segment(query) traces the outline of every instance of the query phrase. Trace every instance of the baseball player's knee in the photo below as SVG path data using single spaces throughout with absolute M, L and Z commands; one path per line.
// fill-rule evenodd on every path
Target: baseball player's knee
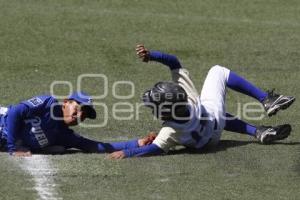
M 228 77 L 230 70 L 224 67 L 219 65 L 216 65 L 210 68 L 209 73 L 211 73 L 218 76 L 225 77 L 225 78 Z
M 219 65 L 214 65 L 216 66 L 211 67 L 209 71 L 209 73 L 218 74 L 223 72 L 223 67 Z

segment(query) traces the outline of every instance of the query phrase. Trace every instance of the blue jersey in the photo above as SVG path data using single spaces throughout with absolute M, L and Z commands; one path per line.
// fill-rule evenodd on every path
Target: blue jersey
M 28 147 L 32 150 L 38 150 L 48 146 L 59 145 L 69 148 L 76 148 L 90 152 L 110 152 L 123 149 L 134 148 L 138 146 L 137 140 L 127 141 L 129 142 L 107 143 L 103 143 L 85 138 L 76 133 L 66 125 L 62 119 L 63 115 L 61 105 L 59 105 L 57 99 L 49 95 L 41 95 L 22 102 L 16 105 L 9 106 L 7 112 L 0 114 L 0 130 L 2 137 L 7 140 L 7 148 L 9 152 L 14 152 L 16 149 L 16 141 L 18 140 L 22 141 L 22 145 Z

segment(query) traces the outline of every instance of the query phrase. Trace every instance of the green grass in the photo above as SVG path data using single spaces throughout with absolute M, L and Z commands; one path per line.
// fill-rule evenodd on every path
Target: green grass
M 108 76 L 109 92 L 107 97 L 97 102 L 105 102 L 110 110 L 117 101 L 111 94 L 112 86 L 115 81 L 128 80 L 135 83 L 136 96 L 126 101 L 138 104 L 140 94 L 157 81 L 171 79 L 166 67 L 155 64 L 147 65 L 142 63 L 136 58 L 134 50 L 136 44 L 143 43 L 149 48 L 168 52 L 177 55 L 190 73 L 199 91 L 208 69 L 215 64 L 226 66 L 244 76 L 264 89 L 276 88 L 278 92 L 295 95 L 299 99 L 300 57 L 299 49 L 300 35 L 300 1 L 261 0 L 249 1 L 244 0 L 164 1 L 124 1 L 118 0 L 96 1 L 32 1 L 1 0 L 0 6 L 0 77 L 1 105 L 8 105 L 41 93 L 49 93 L 51 83 L 55 80 L 69 81 L 75 86 L 79 75 L 85 73 L 100 73 Z M 171 155 L 114 161 L 104 159 L 105 155 L 79 153 L 56 156 L 45 156 L 57 171 L 42 176 L 53 179 L 56 185 L 57 198 L 70 199 L 204 199 L 298 199 L 300 186 L 299 133 L 300 105 L 296 102 L 290 109 L 262 122 L 251 121 L 256 124 L 271 124 L 291 123 L 294 130 L 291 136 L 280 144 L 268 145 L 260 145 L 247 136 L 224 132 L 220 146 L 216 152 L 197 154 L 190 154 L 180 151 Z M 1 199 L 36 199 L 38 195 L 34 188 L 35 183 L 32 176 L 19 167 L 20 159 L 8 157 L 6 153 L 0 153 L 0 189 Z M 151 130 L 159 130 L 160 124 L 153 120 L 148 109 L 141 109 L 140 120 L 118 121 L 109 116 L 108 125 L 100 129 L 75 128 L 83 135 L 103 141 L 114 141 L 139 137 Z M 228 110 L 236 114 L 236 104 L 254 101 L 248 97 L 229 91 L 227 101 Z M 93 81 L 85 83 L 84 89 L 94 94 L 104 91 L 100 84 Z M 59 94 L 65 93 L 67 88 L 56 88 Z M 128 91 L 125 87 L 120 93 Z

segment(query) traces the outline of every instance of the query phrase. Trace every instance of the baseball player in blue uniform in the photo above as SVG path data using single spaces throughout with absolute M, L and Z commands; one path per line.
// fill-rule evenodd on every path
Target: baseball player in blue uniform
M 200 96 L 190 78 L 188 71 L 182 67 L 179 61 L 175 56 L 156 51 L 149 51 L 142 45 L 138 45 L 136 49 L 138 55 L 144 62 L 155 61 L 163 64 L 169 67 L 173 81 L 171 82 L 158 82 L 150 89 L 145 92 L 143 96 L 143 100 L 146 106 L 151 108 L 154 115 L 162 121 L 162 128 L 152 144 L 141 147 L 117 151 L 109 155 L 110 158 L 119 159 L 128 157 L 167 153 L 173 146 L 180 145 L 193 149 L 201 149 L 205 147 L 214 146 L 218 144 L 221 134 L 223 130 L 251 135 L 263 144 L 268 144 L 274 141 L 284 139 L 288 137 L 291 131 L 291 126 L 287 124 L 272 127 L 270 126 L 255 126 L 233 117 L 232 115 L 226 112 L 225 103 L 226 89 L 229 88 L 252 97 L 261 102 L 268 116 L 276 114 L 279 110 L 288 108 L 296 99 L 291 96 L 287 96 L 276 94 L 273 92 L 265 92 L 234 72 L 224 67 L 217 65 L 212 67 L 209 71 L 206 78 Z
M 83 92 L 75 92 L 61 103 L 54 97 L 50 95 L 43 95 L 34 97 L 15 105 L 11 105 L 7 107 L 0 107 L 0 147 L 7 150 L 11 155 L 22 156 L 30 156 L 32 151 L 40 151 L 55 146 L 62 148 L 62 149 L 75 148 L 79 149 L 85 152 L 97 152 L 101 153 L 106 152 L 111 152 L 131 148 L 136 148 L 152 142 L 153 138 L 151 137 L 147 137 L 124 142 L 106 143 L 92 140 L 81 136 L 73 131 L 70 127 L 76 125 L 87 118 L 94 119 L 96 118 L 96 112 L 93 105 L 92 100 L 89 95 Z

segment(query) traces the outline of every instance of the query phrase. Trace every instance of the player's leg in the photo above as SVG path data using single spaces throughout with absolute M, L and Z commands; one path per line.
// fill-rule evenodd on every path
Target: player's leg
M 218 125 L 217 130 L 221 130 L 224 128 L 225 124 L 225 118 L 223 117 L 225 114 L 225 106 L 226 90 L 226 86 L 230 70 L 227 69 L 223 67 L 216 65 L 210 69 L 207 75 L 202 88 L 200 97 L 201 103 L 208 113 L 216 119 Z
M 263 101 L 268 95 L 268 93 L 264 91 L 257 87 L 253 84 L 244 78 L 232 71 L 231 70 L 228 77 L 227 86 L 228 87 L 236 91 L 252 97 L 256 99 L 260 102 L 264 102 Z
M 272 91 L 273 92 L 265 92 L 244 78 L 232 71 L 230 71 L 227 82 L 227 87 L 244 94 L 252 97 L 256 99 L 263 104 L 264 107 L 269 117 L 270 116 L 275 114 L 281 109 L 285 109 L 289 107 L 295 100 L 295 97 L 276 94 Z
M 248 123 L 241 121 L 243 120 L 236 119 L 232 121 L 227 121 L 225 117 L 226 115 L 225 108 L 225 104 L 226 88 L 230 72 L 228 69 L 217 65 L 210 69 L 203 85 L 201 93 L 201 102 L 205 109 L 215 117 L 218 123 L 216 132 L 219 134 L 224 127 L 226 130 L 251 135 L 257 138 L 260 142 L 265 143 L 269 143 L 275 140 L 280 140 L 286 138 L 290 134 L 291 130 L 291 126 L 287 124 L 273 127 L 263 126 L 257 127 Z M 220 138 L 219 136 L 214 138 Z
M 225 125 L 224 130 L 228 131 L 233 132 L 244 134 L 245 134 L 256 137 L 256 135 L 257 127 L 239 119 L 228 113 L 226 113 L 225 119 Z
M 288 124 L 281 125 L 272 127 L 270 126 L 261 126 L 257 127 L 239 119 L 228 113 L 226 113 L 226 117 L 224 130 L 232 132 L 238 132 L 236 133 L 246 134 L 257 138 L 260 142 L 264 144 L 268 144 L 274 141 L 281 140 L 287 138 L 290 134 L 291 130 L 291 126 Z

